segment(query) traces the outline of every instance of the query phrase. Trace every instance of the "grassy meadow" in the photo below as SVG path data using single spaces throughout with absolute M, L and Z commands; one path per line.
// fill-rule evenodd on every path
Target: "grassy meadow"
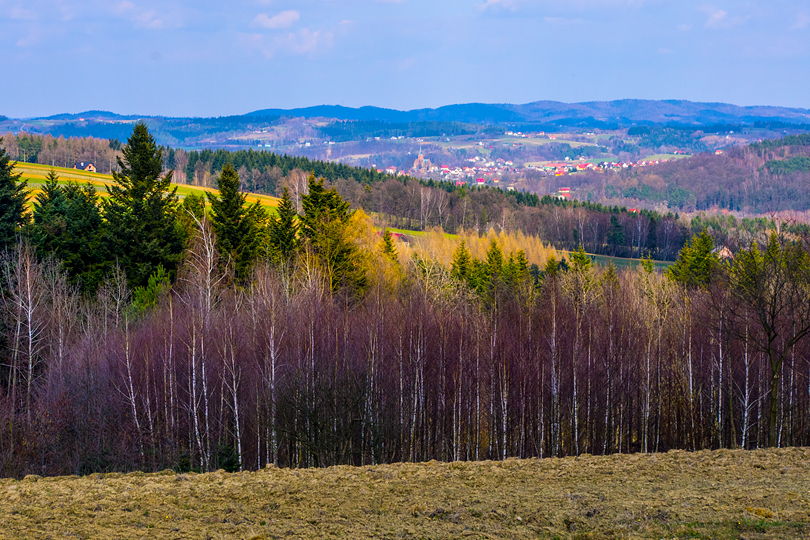
M 93 474 L 85 477 L 27 477 L 22 480 L 0 480 L 0 538 L 106 537 L 125 538 L 169 537 L 174 538 L 506 538 L 566 537 L 744 538 L 802 538 L 810 534 L 810 447 L 751 451 L 731 450 L 646 454 L 476 462 L 405 464 L 317 469 L 265 469 L 255 472 Z

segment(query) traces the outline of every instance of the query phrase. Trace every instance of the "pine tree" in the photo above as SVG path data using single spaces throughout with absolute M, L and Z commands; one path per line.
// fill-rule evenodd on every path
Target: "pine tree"
M 277 208 L 277 215 L 270 218 L 268 228 L 268 242 L 270 259 L 277 263 L 284 264 L 292 260 L 299 246 L 298 234 L 299 230 L 297 213 L 288 188 L 284 188 L 281 199 Z
M 46 181 L 41 190 L 34 199 L 32 215 L 33 219 L 28 228 L 28 233 L 32 246 L 40 258 L 44 258 L 50 254 L 60 258 L 59 245 L 68 226 L 67 219 L 67 201 L 63 190 L 58 183 L 58 177 L 55 170 L 51 169 L 46 177 Z
M 9 249 L 16 244 L 19 230 L 26 222 L 25 206 L 28 194 L 26 181 L 21 180 L 21 173 L 13 173 L 13 164 L 4 150 L 0 148 L 0 253 Z
M 309 248 L 319 260 L 331 291 L 345 290 L 349 292 L 358 293 L 362 292 L 368 284 L 364 269 L 359 265 L 359 253 L 357 247 L 347 236 L 347 226 L 352 214 L 349 203 L 341 198 L 335 190 L 325 188 L 323 179 L 317 179 L 313 176 L 309 180 L 309 193 L 301 198 L 304 212 L 300 217 L 300 228 Z
M 240 191 L 240 178 L 231 164 L 226 164 L 217 180 L 218 194 L 207 194 L 212 210 L 212 224 L 216 237 L 216 244 L 222 260 L 232 262 L 236 281 L 243 282 L 248 277 L 257 257 L 262 237 L 262 227 L 266 217 L 265 212 L 258 202 L 251 205 L 247 204 L 245 194 Z
M 384 256 L 385 256 L 394 263 L 398 262 L 398 253 L 395 245 L 393 239 L 392 235 L 388 229 L 385 229 L 383 233 L 381 250 Z
M 486 270 L 486 286 L 490 288 L 496 288 L 502 281 L 504 270 L 504 262 L 503 253 L 496 241 L 492 240 L 486 255 L 485 266 Z
M 463 239 L 455 252 L 451 266 L 451 274 L 455 279 L 465 282 L 469 280 L 472 268 L 472 257 Z
M 714 250 L 714 243 L 712 238 L 705 230 L 692 237 L 680 251 L 675 263 L 667 269 L 667 275 L 673 280 L 687 287 L 693 288 L 704 287 L 710 283 L 719 266 L 719 259 Z
M 28 236 L 35 251 L 42 258 L 51 256 L 60 262 L 72 282 L 78 285 L 83 291 L 90 292 L 95 290 L 108 269 L 106 252 L 102 236 L 103 224 L 95 190 L 92 186 L 80 186 L 76 184 L 58 185 L 55 172 L 51 170 L 45 185 L 34 201 L 33 210 L 33 221 L 28 227 Z
M 149 277 L 161 264 L 170 275 L 174 275 L 184 244 L 183 231 L 177 220 L 176 211 L 178 203 L 176 188 L 171 187 L 172 171 L 162 175 L 162 154 L 144 123 L 137 123 L 123 150 L 123 158 L 118 158 L 119 172 L 113 173 L 115 184 L 107 188 L 109 195 L 103 203 L 104 213 L 107 223 L 106 239 L 114 262 L 123 269 L 132 288 L 147 284 Z
M 311 176 L 309 180 L 309 193 L 301 198 L 303 211 L 300 222 L 301 232 L 306 238 L 313 239 L 319 236 L 324 223 L 335 221 L 343 224 L 347 223 L 352 214 L 349 203 L 341 198 L 335 189 L 327 189 L 324 184 L 324 179 Z
M 624 229 L 621 224 L 620 224 L 616 215 L 612 214 L 610 218 L 610 223 L 607 234 L 607 243 L 616 246 L 621 246 L 625 243 Z
M 592 266 L 593 262 L 590 256 L 584 251 L 584 247 L 580 244 L 575 252 L 571 252 L 571 269 L 575 271 L 588 271 Z

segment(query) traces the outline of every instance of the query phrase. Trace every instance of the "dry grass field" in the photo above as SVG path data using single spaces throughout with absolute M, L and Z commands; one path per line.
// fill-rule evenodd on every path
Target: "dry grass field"
M 467 463 L 430 463 L 298 470 L 270 468 L 257 472 L 194 474 L 96 474 L 85 477 L 27 478 L 20 480 L 0 480 L 0 536 L 7 538 L 436 538 L 637 537 L 672 538 L 800 538 L 810 536 L 810 447 L 777 450 L 677 452 L 663 454 Z

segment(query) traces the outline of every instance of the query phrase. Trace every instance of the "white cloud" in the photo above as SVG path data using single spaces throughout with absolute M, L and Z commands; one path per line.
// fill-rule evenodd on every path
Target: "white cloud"
M 153 9 L 143 9 L 130 0 L 121 0 L 113 6 L 113 11 L 119 16 L 132 22 L 135 27 L 144 29 L 157 30 L 173 27 L 175 28 L 182 26 L 182 21 L 180 16 L 175 11 L 164 9 L 159 10 Z
M 483 0 L 483 2 L 479 5 L 479 9 L 483 11 L 496 10 L 514 11 L 518 8 L 518 4 L 516 0 Z
M 705 5 L 698 8 L 707 16 L 703 26 L 711 29 L 726 28 L 730 28 L 738 25 L 742 23 L 746 20 L 746 17 L 738 16 L 732 16 L 725 10 L 709 5 Z
M 483 11 L 493 10 L 494 11 L 509 11 L 513 12 L 527 8 L 572 8 L 581 9 L 619 8 L 623 7 L 630 8 L 642 7 L 649 0 L 481 0 L 478 5 L 478 8 Z
M 265 13 L 260 13 L 254 17 L 253 22 L 254 26 L 273 30 L 289 28 L 290 27 L 300 20 L 300 13 L 295 10 L 286 10 L 271 16 Z
M 570 25 L 581 24 L 585 22 L 585 20 L 580 18 L 558 17 L 556 16 L 547 16 L 543 18 L 545 23 L 553 25 Z
M 270 35 L 258 33 L 242 34 L 241 39 L 245 45 L 260 52 L 263 56 L 269 59 L 284 54 L 307 56 L 311 56 L 328 49 L 333 45 L 335 36 L 334 32 L 322 30 L 315 30 L 308 28 L 302 28 L 296 31 Z

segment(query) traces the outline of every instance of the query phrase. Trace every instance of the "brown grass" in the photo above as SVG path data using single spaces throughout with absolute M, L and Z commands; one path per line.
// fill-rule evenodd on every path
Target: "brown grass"
M 777 450 L 678 452 L 661 454 L 469 463 L 429 463 L 299 470 L 269 468 L 258 472 L 194 474 L 114 474 L 0 481 L 0 537 L 231 538 L 533 538 L 538 537 L 795 538 L 810 535 L 810 447 Z

